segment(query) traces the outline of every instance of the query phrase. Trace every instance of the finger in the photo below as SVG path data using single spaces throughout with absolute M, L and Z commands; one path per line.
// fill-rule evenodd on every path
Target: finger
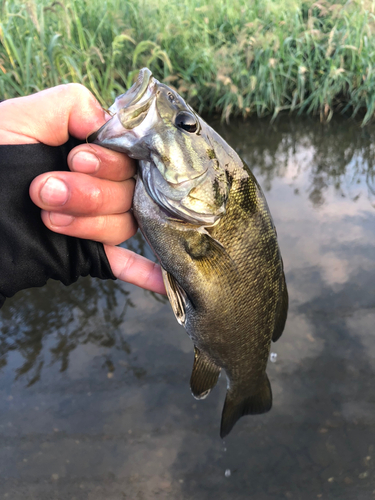
M 41 208 L 47 211 L 52 211 L 61 212 L 76 216 L 91 215 L 89 216 L 119 214 L 128 211 L 131 207 L 135 182 L 132 178 L 122 182 L 116 182 L 103 179 L 99 179 L 85 174 L 68 172 L 49 172 L 39 176 L 32 181 L 29 191 L 32 201 Z
M 103 125 L 110 117 L 102 108 L 99 103 L 87 88 L 79 84 L 66 84 L 41 91 L 33 95 L 6 100 L 0 104 L 1 123 L 0 138 L 0 144 L 19 144 L 40 142 L 53 146 L 63 145 L 68 139 L 69 134 L 80 139 L 84 139 Z
M 122 181 L 134 176 L 136 172 L 136 166 L 135 161 L 124 154 L 93 144 L 82 144 L 71 150 L 67 159 L 69 167 L 71 171 L 89 174 L 97 177 L 115 181 Z
M 44 223 L 50 230 L 70 236 L 97 241 L 110 245 L 118 245 L 133 236 L 137 230 L 137 224 L 131 212 L 115 215 L 91 217 L 74 217 L 70 215 L 59 213 L 42 211 L 41 216 Z
M 160 266 L 141 256 L 129 250 L 123 248 L 105 245 L 104 248 L 113 273 L 117 278 L 123 281 L 134 284 L 145 289 L 162 294 L 166 294 Z

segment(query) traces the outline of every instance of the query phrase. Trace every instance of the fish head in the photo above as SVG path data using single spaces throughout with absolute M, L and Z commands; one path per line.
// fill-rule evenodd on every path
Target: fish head
M 218 158 L 215 151 L 216 144 L 213 138 L 215 133 L 175 90 L 155 79 L 148 68 L 142 68 L 134 85 L 124 94 L 116 98 L 114 104 L 109 108 L 112 118 L 96 132 L 89 137 L 88 141 L 125 153 L 138 161 L 140 177 L 150 197 L 173 217 L 189 223 L 201 226 L 213 226 L 224 214 L 229 191 L 229 185 L 224 164 Z

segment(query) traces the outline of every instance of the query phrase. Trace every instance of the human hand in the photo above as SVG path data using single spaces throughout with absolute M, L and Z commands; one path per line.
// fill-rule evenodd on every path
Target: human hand
M 160 267 L 147 259 L 128 250 L 114 246 L 134 235 L 138 227 L 130 210 L 133 196 L 135 167 L 134 161 L 123 154 L 109 150 L 93 144 L 82 144 L 69 151 L 68 164 L 71 172 L 49 172 L 36 177 L 30 187 L 30 196 L 34 203 L 42 209 L 42 221 L 52 231 L 66 235 L 102 242 L 113 273 L 117 278 L 156 292 L 165 293 Z M 30 96 L 7 100 L 0 104 L 0 144 L 27 144 L 40 142 L 50 146 L 58 146 L 64 144 L 70 135 L 82 140 L 102 126 L 109 117 L 103 110 L 92 94 L 84 87 L 78 84 L 69 84 L 48 89 Z

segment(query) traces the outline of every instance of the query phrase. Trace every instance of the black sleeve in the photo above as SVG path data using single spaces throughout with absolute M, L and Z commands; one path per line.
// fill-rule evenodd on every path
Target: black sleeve
M 34 205 L 29 196 L 29 187 L 32 180 L 40 174 L 50 171 L 67 170 L 67 156 L 70 150 L 80 142 L 72 138 L 61 147 L 52 147 L 41 144 L 19 145 L 0 145 L 0 308 L 7 297 L 11 297 L 18 291 L 25 288 L 43 286 L 49 278 L 59 280 L 66 285 L 73 283 L 81 276 L 89 275 L 103 279 L 115 279 L 101 243 L 57 234 L 45 227 L 40 216 L 40 209 Z

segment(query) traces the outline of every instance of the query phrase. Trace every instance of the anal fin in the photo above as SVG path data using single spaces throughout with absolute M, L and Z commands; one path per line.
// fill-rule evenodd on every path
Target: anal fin
M 204 399 L 216 384 L 220 373 L 220 368 L 196 347 L 194 347 L 195 351 L 195 355 L 193 368 L 190 381 L 191 392 L 196 399 Z
M 233 427 L 240 418 L 245 415 L 251 415 L 266 413 L 272 408 L 272 395 L 270 383 L 266 373 L 265 372 L 259 390 L 256 394 L 248 396 L 237 391 L 233 388 L 228 389 L 222 414 L 220 436 L 222 438 L 229 434 Z

